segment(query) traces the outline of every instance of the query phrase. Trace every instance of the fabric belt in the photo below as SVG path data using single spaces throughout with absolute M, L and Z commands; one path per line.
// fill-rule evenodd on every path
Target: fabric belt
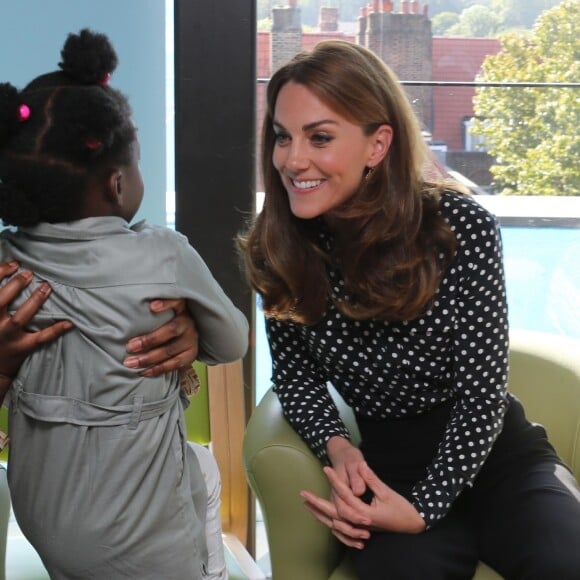
M 12 403 L 14 411 L 19 410 L 29 417 L 42 421 L 56 423 L 68 423 L 83 426 L 117 426 L 127 424 L 129 429 L 136 429 L 139 422 L 162 415 L 172 407 L 179 397 L 181 389 L 177 388 L 165 398 L 149 402 L 144 402 L 144 396 L 134 396 L 132 404 L 112 406 L 104 406 L 69 397 L 43 395 L 35 393 L 26 392 L 20 386 L 12 391 Z

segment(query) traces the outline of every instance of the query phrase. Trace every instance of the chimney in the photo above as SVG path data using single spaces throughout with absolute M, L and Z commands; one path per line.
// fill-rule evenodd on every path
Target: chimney
M 338 31 L 338 21 L 339 17 L 338 8 L 330 7 L 320 7 L 319 12 L 319 28 L 321 32 L 334 32 Z
M 274 72 L 281 66 L 287 62 L 302 50 L 302 38 L 301 9 L 296 6 L 298 0 L 289 0 L 289 6 L 275 7 L 272 10 L 272 28 L 270 36 L 271 50 L 271 71 Z
M 369 13 L 366 18 L 359 17 L 359 33 L 357 39 L 359 43 L 374 52 L 392 68 L 399 79 L 409 81 L 430 79 L 432 75 L 432 38 L 431 21 L 420 14 L 421 8 L 426 3 L 419 0 L 402 0 L 398 2 L 381 0 L 381 13 Z M 433 95 L 433 88 L 423 86 L 408 86 L 405 90 L 422 124 L 427 127 L 432 127 Z M 391 7 L 395 4 L 396 8 Z
M 360 7 L 360 14 L 357 19 L 358 24 L 357 39 L 358 44 L 365 45 L 365 38 L 366 34 L 368 9 L 366 6 Z

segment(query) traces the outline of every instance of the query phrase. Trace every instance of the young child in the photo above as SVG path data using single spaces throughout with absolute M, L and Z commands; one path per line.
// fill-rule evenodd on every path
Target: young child
M 11 384 L 9 480 L 15 514 L 20 527 L 40 555 L 52 579 L 129 578 L 176 580 L 208 578 L 207 551 L 204 531 L 208 494 L 202 469 L 186 438 L 181 391 L 177 371 L 157 377 L 138 376 L 123 364 L 127 339 L 159 327 L 160 317 L 151 313 L 148 304 L 154 298 L 184 298 L 199 330 L 199 358 L 210 365 L 242 358 L 247 348 L 248 323 L 223 292 L 198 254 L 183 236 L 167 228 L 149 226 L 142 222 L 129 226 L 141 202 L 144 188 L 139 168 L 139 146 L 128 100 L 108 83 L 118 59 L 106 36 L 86 30 L 69 36 L 62 51 L 61 70 L 39 76 L 20 92 L 10 84 L 0 85 L 0 219 L 18 229 L 0 235 L 0 260 L 14 259 L 37 277 L 20 295 L 20 304 L 45 280 L 53 290 L 33 322 L 32 331 L 48 327 L 57 320 L 73 320 L 75 327 L 34 352 L 24 363 Z

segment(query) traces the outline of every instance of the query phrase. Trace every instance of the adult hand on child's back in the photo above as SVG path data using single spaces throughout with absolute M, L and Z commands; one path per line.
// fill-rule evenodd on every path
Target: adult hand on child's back
M 127 349 L 130 354 L 124 361 L 125 365 L 131 368 L 143 368 L 141 375 L 151 377 L 158 376 L 167 372 L 179 369 L 189 368 L 196 359 L 198 354 L 198 335 L 195 322 L 186 308 L 185 299 L 170 299 L 164 300 L 158 299 L 151 302 L 150 307 L 152 312 L 158 313 L 173 310 L 175 314 L 174 318 L 165 324 L 148 334 L 132 338 L 127 345 Z
M 50 295 L 52 288 L 45 282 L 41 283 L 24 303 L 14 312 L 10 314 L 9 305 L 32 280 L 32 273 L 24 269 L 11 278 L 0 290 L 0 374 L 5 379 L 12 379 L 24 361 L 36 348 L 57 338 L 73 327 L 73 323 L 65 320 L 59 321 L 48 327 L 36 332 L 32 332 L 25 330 L 27 325 Z M 16 272 L 19 266 L 16 262 L 0 262 L 0 279 L 10 276 Z
M 24 270 L 17 273 L 19 266 L 17 262 L 0 262 L 0 279 L 14 275 L 0 290 L 0 381 L 9 382 L 16 374 L 24 360 L 38 347 L 56 339 L 74 326 L 73 322 L 64 320 L 36 332 L 27 331 L 26 327 L 50 295 L 52 290 L 46 282 L 40 284 L 26 301 L 11 315 L 9 311 L 9 305 L 31 281 L 33 277 L 31 272 Z M 173 309 L 175 316 L 172 320 L 149 334 L 133 338 L 129 343 L 129 351 L 135 353 L 133 368 L 147 368 L 143 373 L 147 376 L 156 376 L 172 370 L 189 367 L 198 355 L 198 336 L 195 323 L 186 309 L 185 301 L 181 299 L 174 300 L 156 300 L 151 303 L 151 311 L 158 313 Z

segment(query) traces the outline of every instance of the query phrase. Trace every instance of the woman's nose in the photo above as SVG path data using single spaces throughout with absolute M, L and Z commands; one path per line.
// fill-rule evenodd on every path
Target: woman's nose
M 305 168 L 309 165 L 309 160 L 304 147 L 301 143 L 294 141 L 289 148 L 286 163 L 287 166 L 290 170 L 295 171 L 303 170 Z

